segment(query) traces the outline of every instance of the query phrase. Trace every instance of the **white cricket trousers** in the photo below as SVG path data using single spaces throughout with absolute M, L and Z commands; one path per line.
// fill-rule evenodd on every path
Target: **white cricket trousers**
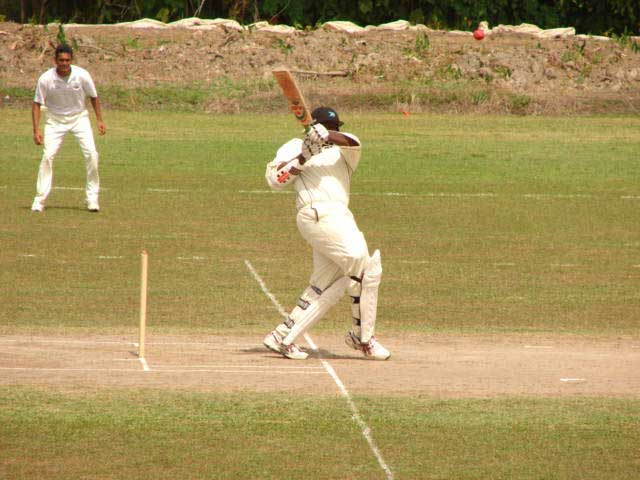
M 351 212 L 348 207 L 338 202 L 322 202 L 301 208 L 297 215 L 297 225 L 301 234 L 313 249 L 313 270 L 310 280 L 310 284 L 324 290 L 340 278 L 344 276 L 353 277 L 361 277 L 369 257 L 368 247 L 363 234 L 359 229 Z
M 71 133 L 77 140 L 85 160 L 87 176 L 86 185 L 86 199 L 88 203 L 97 203 L 99 194 L 98 153 L 96 149 L 90 119 L 89 114 L 87 110 L 80 114 L 69 116 L 55 116 L 47 112 L 47 117 L 44 129 L 44 148 L 39 170 L 36 188 L 37 192 L 34 200 L 34 204 L 44 205 L 52 187 L 53 171 L 53 161 L 67 133 Z

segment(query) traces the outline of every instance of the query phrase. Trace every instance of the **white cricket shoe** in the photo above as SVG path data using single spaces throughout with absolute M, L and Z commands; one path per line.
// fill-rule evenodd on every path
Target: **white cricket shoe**
M 357 335 L 353 332 L 349 331 L 345 338 L 346 345 L 356 350 L 361 351 L 366 358 L 370 358 L 376 360 L 387 360 L 392 354 L 377 341 L 373 336 L 368 343 L 362 343 Z
M 42 203 L 34 201 L 32 205 L 31 210 L 34 212 L 43 212 L 44 210 L 44 206 Z
M 271 332 L 264 338 L 263 343 L 267 348 L 282 355 L 287 358 L 295 360 L 303 360 L 307 358 L 308 354 L 300 349 L 297 345 L 293 344 L 289 345 L 284 345 L 282 342 L 283 339 L 279 333 L 275 330 Z
M 87 203 L 87 207 L 90 212 L 99 212 L 99 206 L 98 202 L 94 201 L 92 201 Z
M 282 338 L 275 329 L 264 337 L 263 341 L 263 345 L 269 349 L 277 353 L 280 353 L 280 347 Z

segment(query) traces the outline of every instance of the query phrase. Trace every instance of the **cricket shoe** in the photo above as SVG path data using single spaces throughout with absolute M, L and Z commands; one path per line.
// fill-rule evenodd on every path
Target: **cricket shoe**
M 97 202 L 93 201 L 92 202 L 88 202 L 87 207 L 90 212 L 99 212 L 99 205 Z
M 44 210 L 44 205 L 38 202 L 34 202 L 32 205 L 31 210 L 34 212 L 43 212 Z
M 303 360 L 307 358 L 308 354 L 301 350 L 296 344 L 284 345 L 282 342 L 282 338 L 278 332 L 274 330 L 271 332 L 264 338 L 263 343 L 267 348 L 282 355 L 287 358 L 297 360 Z
M 387 360 L 392 354 L 377 341 L 375 337 L 371 337 L 370 341 L 366 343 L 361 342 L 359 337 L 353 332 L 349 331 L 345 338 L 346 345 L 354 349 L 362 352 L 366 358 L 370 358 L 376 360 Z

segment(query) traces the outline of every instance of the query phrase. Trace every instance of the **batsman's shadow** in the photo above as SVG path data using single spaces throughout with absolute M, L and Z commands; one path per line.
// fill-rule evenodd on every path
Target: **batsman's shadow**
M 362 357 L 357 355 L 348 355 L 335 353 L 325 349 L 312 350 L 308 348 L 303 348 L 303 350 L 309 354 L 309 359 L 328 360 L 366 360 Z M 259 354 L 270 357 L 278 357 L 278 354 L 269 350 L 262 346 L 256 346 L 254 347 L 244 348 L 237 351 L 237 353 L 244 355 L 254 355 Z
M 362 356 L 347 354 L 343 354 L 332 352 L 328 350 L 319 348 L 318 350 L 314 351 L 309 349 L 305 349 L 306 352 L 309 353 L 309 358 L 319 359 L 320 360 L 365 360 Z
M 238 350 L 237 349 L 237 353 L 242 354 L 247 354 L 251 355 L 260 354 L 268 354 L 273 353 L 275 356 L 275 352 L 271 352 L 271 351 L 262 346 L 256 346 L 254 347 L 242 348 Z

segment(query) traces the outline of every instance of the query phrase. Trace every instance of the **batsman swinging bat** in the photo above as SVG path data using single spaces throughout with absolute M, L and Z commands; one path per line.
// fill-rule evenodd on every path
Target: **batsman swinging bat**
M 281 69 L 279 70 L 274 70 L 273 74 L 280 86 L 289 104 L 290 109 L 298 121 L 306 128 L 312 123 L 312 117 L 300 90 L 291 72 L 285 69 Z

